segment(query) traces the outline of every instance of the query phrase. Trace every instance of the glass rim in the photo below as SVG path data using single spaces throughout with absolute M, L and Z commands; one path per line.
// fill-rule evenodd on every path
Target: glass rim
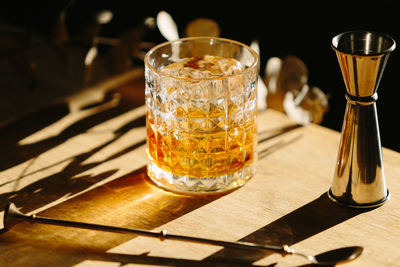
M 227 38 L 215 37 L 200 36 L 198 37 L 189 37 L 181 38 L 171 41 L 164 42 L 153 47 L 147 52 L 144 58 L 144 64 L 148 67 L 154 72 L 160 75 L 168 77 L 175 79 L 192 81 L 213 80 L 219 80 L 240 75 L 242 75 L 247 72 L 251 70 L 258 65 L 260 59 L 258 53 L 253 49 L 249 46 L 245 44 L 238 41 L 232 40 Z M 247 67 L 245 69 L 233 74 L 207 78 L 194 78 L 182 77 L 169 74 L 159 70 L 153 66 L 149 62 L 149 58 L 152 53 L 158 49 L 175 43 L 186 41 L 191 41 L 194 40 L 213 40 L 230 43 L 243 47 L 250 51 L 254 58 L 253 62 Z

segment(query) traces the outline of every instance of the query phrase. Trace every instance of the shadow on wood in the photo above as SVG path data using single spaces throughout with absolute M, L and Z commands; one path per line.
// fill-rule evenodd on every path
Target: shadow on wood
M 320 197 L 309 203 L 280 218 L 275 221 L 240 239 L 239 241 L 269 244 L 274 245 L 280 245 L 287 244 L 289 246 L 306 239 L 330 228 L 364 212 L 364 210 L 346 208 L 333 203 L 328 197 L 326 193 L 320 196 Z M 204 259 L 206 260 L 215 259 L 232 259 L 232 256 L 239 261 L 250 264 L 259 260 L 271 254 L 271 253 L 263 251 L 249 251 L 227 248 L 225 248 Z

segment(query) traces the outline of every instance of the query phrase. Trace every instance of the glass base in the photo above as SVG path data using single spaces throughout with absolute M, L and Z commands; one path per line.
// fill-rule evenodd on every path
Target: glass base
M 206 177 L 202 178 L 186 176 L 181 176 L 167 172 L 157 166 L 154 162 L 150 161 L 147 167 L 148 176 L 159 186 L 167 190 L 179 193 L 190 194 L 206 194 L 221 193 L 231 191 L 242 186 L 254 176 L 255 172 L 255 166 L 254 162 L 234 173 L 231 173 L 216 177 Z

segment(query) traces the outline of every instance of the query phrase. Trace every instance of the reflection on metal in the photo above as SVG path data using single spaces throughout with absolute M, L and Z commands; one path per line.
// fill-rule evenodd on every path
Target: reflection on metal
M 328 193 L 329 197 L 335 202 L 349 207 L 366 208 L 382 205 L 389 197 L 389 192 L 386 187 L 382 157 L 381 146 L 376 107 L 377 89 L 390 53 L 395 49 L 395 41 L 385 34 L 366 31 L 355 31 L 340 34 L 333 38 L 332 47 L 337 56 L 347 91 L 346 95 L 347 103 L 338 155 L 337 163 L 332 186 Z

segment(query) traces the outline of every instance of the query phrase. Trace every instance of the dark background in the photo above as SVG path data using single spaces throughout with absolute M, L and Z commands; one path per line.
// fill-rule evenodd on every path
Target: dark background
M 344 31 L 363 29 L 383 32 L 400 41 L 399 21 L 400 11 L 395 1 L 315 1 L 311 4 L 306 1 L 182 1 L 178 3 L 171 1 L 156 2 L 150 1 L 100 1 L 78 0 L 75 1 L 15 1 L 2 9 L 0 18 L 10 23 L 16 23 L 38 31 L 48 32 L 61 10 L 67 8 L 67 22 L 71 34 L 78 31 L 83 22 L 94 12 L 105 8 L 110 9 L 114 14 L 113 20 L 102 28 L 101 35 L 115 37 L 125 30 L 138 25 L 148 16 L 155 17 L 160 10 L 164 10 L 171 14 L 177 24 L 182 37 L 186 25 L 195 18 L 204 17 L 214 19 L 221 27 L 221 37 L 233 39 L 249 44 L 256 37 L 259 41 L 261 52 L 261 73 L 263 73 L 267 59 L 276 56 L 282 58 L 290 54 L 301 58 L 306 64 L 309 70 L 309 85 L 319 87 L 330 96 L 330 109 L 321 124 L 340 132 L 345 108 L 345 88 L 336 57 L 330 46 L 332 37 Z M 378 90 L 379 96 L 377 103 L 382 145 L 400 152 L 400 143 L 397 136 L 398 92 L 397 80 L 400 61 L 399 53 L 396 49 L 390 57 Z M 156 28 L 144 35 L 144 40 L 157 43 L 165 41 Z

